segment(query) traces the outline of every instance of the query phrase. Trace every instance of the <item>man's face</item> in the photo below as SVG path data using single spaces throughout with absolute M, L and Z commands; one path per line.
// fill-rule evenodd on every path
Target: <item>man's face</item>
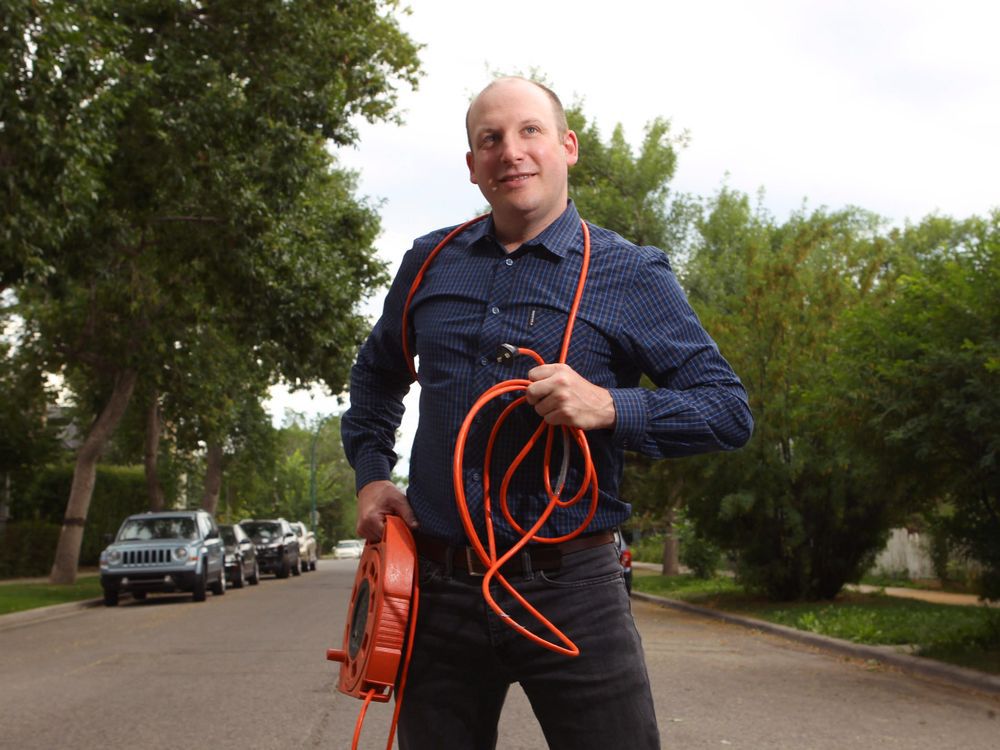
M 515 79 L 498 82 L 479 95 L 469 112 L 468 125 L 471 151 L 466 156 L 472 182 L 477 185 L 493 209 L 495 222 L 499 230 L 518 240 L 530 239 L 558 217 L 566 207 L 568 168 L 577 161 L 578 147 L 576 135 L 570 130 L 560 135 L 552 102 L 544 91 L 529 82 Z

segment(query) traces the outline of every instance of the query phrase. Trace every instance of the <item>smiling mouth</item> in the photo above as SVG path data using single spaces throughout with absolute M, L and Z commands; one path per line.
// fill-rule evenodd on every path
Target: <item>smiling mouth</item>
M 506 176 L 501 178 L 500 182 L 508 184 L 515 184 L 526 180 L 534 175 L 531 173 L 527 173 L 523 174 L 519 174 Z

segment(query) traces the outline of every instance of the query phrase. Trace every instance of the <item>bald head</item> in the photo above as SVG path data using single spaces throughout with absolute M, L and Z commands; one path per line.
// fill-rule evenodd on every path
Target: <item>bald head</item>
M 538 82 L 519 76 L 506 76 L 494 80 L 475 96 L 466 112 L 466 123 L 467 137 L 471 149 L 471 139 L 470 122 L 473 111 L 481 97 L 488 92 L 498 87 L 513 85 L 528 85 L 536 88 L 545 94 L 551 104 L 559 137 L 564 136 L 569 129 L 567 118 L 562 102 L 556 94 L 548 87 Z

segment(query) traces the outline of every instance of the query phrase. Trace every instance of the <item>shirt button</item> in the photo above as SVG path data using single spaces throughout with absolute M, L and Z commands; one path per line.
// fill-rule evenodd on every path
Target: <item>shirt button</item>
M 481 478 L 479 472 L 473 472 L 471 475 L 471 479 L 478 482 Z
M 507 258 L 506 260 L 505 258 L 505 263 L 507 266 L 511 266 L 515 263 L 514 262 L 511 258 Z
M 480 364 L 484 366 L 488 365 L 489 364 L 489 360 L 487 357 L 483 356 L 480 360 Z
M 494 306 L 491 309 L 491 313 L 495 315 L 500 313 L 500 311 L 498 307 Z

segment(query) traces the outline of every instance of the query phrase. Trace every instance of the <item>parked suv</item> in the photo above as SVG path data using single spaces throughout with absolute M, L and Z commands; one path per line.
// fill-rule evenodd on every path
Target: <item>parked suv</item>
M 315 571 L 318 557 L 315 534 L 306 527 L 304 523 L 300 522 L 292 522 L 290 525 L 297 535 L 299 543 L 300 567 L 302 572 Z
M 226 590 L 224 563 L 224 546 L 217 526 L 210 513 L 199 511 L 144 512 L 128 517 L 123 523 L 114 539 L 100 555 L 101 582 L 106 606 L 117 606 L 121 592 L 127 592 L 140 601 L 151 591 L 167 592 L 190 591 L 195 602 L 205 601 L 208 588 L 216 595 L 223 595 Z
M 261 571 L 274 573 L 278 578 L 287 578 L 290 573 L 295 576 L 300 575 L 300 562 L 298 538 L 287 520 L 279 518 L 264 520 L 245 520 L 240 522 L 240 526 L 253 540 L 256 546 L 257 561 Z

